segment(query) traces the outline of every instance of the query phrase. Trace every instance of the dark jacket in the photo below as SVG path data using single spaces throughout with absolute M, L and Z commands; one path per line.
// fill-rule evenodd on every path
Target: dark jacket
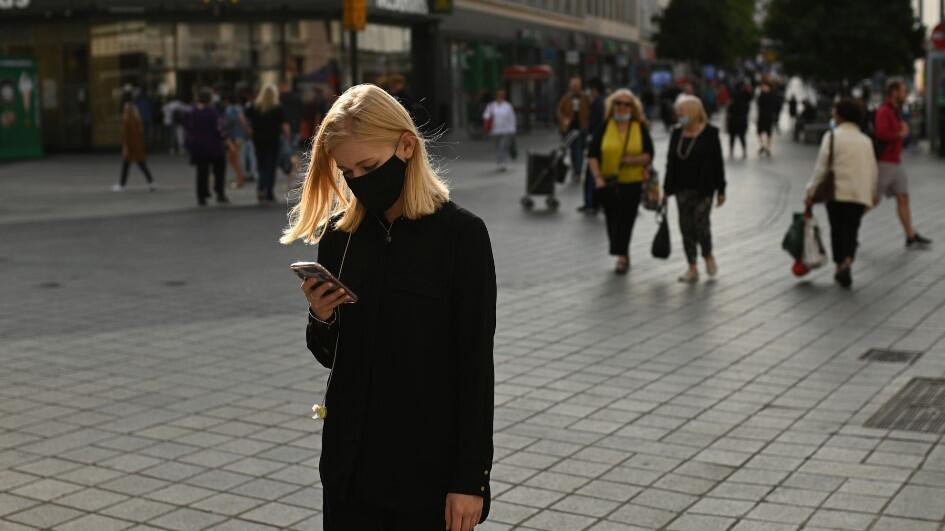
M 187 148 L 192 158 L 196 161 L 211 161 L 224 156 L 224 148 L 221 117 L 213 106 L 208 105 L 202 108 L 195 107 L 187 116 Z
M 673 195 L 681 190 L 695 189 L 703 196 L 724 195 L 726 190 L 725 169 L 719 129 L 712 125 L 708 125 L 695 140 L 696 144 L 686 159 L 682 159 L 678 153 L 679 143 L 682 138 L 682 129 L 678 127 L 674 129 L 669 143 L 663 193 L 668 196 Z M 688 139 L 684 147 L 689 148 Z
M 338 273 L 349 235 L 335 229 L 326 233 L 318 248 L 319 261 L 361 298 L 357 303 L 343 306 L 329 325 L 308 317 L 307 346 L 323 366 L 335 368 L 329 388 L 319 470 L 328 503 L 345 498 L 353 487 L 362 498 L 397 510 L 427 508 L 442 505 L 448 492 L 483 496 L 483 521 L 489 511 L 491 466 L 493 454 L 493 346 L 495 326 L 496 284 L 493 257 L 487 229 L 481 219 L 449 202 L 436 213 L 417 220 L 398 219 L 392 224 L 389 244 L 381 221 L 369 214 L 351 237 L 343 270 Z

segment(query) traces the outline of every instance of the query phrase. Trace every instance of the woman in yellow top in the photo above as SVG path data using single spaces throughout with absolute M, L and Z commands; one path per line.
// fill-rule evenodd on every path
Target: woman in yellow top
M 607 99 L 605 105 L 605 122 L 595 133 L 589 149 L 589 166 L 596 183 L 599 202 L 604 208 L 611 255 L 617 256 L 616 274 L 626 274 L 630 264 L 629 245 L 641 197 L 642 184 L 646 167 L 651 164 L 654 154 L 653 144 L 640 100 L 629 89 L 617 89 Z

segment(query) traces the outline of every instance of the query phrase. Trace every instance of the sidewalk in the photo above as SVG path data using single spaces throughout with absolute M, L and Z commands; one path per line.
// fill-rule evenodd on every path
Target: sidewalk
M 524 212 L 517 202 L 525 189 L 522 157 L 507 174 L 493 174 L 489 144 L 459 144 L 449 165 L 455 200 L 485 218 L 493 240 L 499 285 L 492 515 L 480 530 L 807 530 L 942 531 L 945 520 L 945 453 L 942 402 L 928 402 L 929 432 L 866 428 L 863 424 L 914 377 L 945 378 L 945 221 L 940 214 L 945 195 L 942 161 L 912 154 L 907 162 L 917 227 L 937 242 L 929 251 L 907 251 L 890 201 L 865 217 L 852 292 L 836 288 L 827 269 L 796 280 L 780 242 L 813 165 L 814 149 L 781 140 L 772 161 L 729 162 L 729 203 L 712 215 L 721 275 L 716 280 L 685 287 L 674 280 L 684 267 L 675 213 L 671 213 L 673 256 L 665 263 L 648 257 L 655 224 L 647 212 L 640 215 L 632 247 L 633 268 L 627 278 L 612 275 L 601 219 L 579 215 L 580 189 L 570 184 L 559 189 L 562 206 L 558 213 Z M 315 255 L 311 247 L 276 243 L 286 211 L 249 207 L 252 198 L 235 195 L 231 208 L 193 208 L 190 168 L 176 160 L 153 159 L 162 191 L 110 194 L 118 162 L 105 157 L 63 157 L 0 167 L 0 273 L 0 432 L 0 529 L 321 529 L 321 491 L 318 479 L 319 426 L 306 416 L 327 377 L 304 347 L 305 306 L 286 264 Z M 869 362 L 859 357 L 871 348 L 921 352 L 913 363 Z M 666 136 L 657 133 L 658 160 L 665 156 Z M 556 139 L 533 136 L 535 148 Z

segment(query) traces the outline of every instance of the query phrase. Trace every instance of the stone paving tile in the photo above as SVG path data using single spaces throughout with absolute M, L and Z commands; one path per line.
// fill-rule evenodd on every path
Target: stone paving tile
M 58 531 L 115 531 L 127 529 L 135 525 L 132 522 L 116 519 L 94 514 L 89 514 L 53 528 Z

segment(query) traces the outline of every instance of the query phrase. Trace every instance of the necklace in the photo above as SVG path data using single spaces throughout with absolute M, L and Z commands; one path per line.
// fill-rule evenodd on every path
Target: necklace
M 374 217 L 379 224 L 385 232 L 386 238 L 386 243 L 391 243 L 392 239 L 391 235 L 391 231 L 393 227 L 395 222 L 399 219 L 399 217 L 394 219 L 390 224 L 390 226 L 385 225 L 375 214 Z
M 679 142 L 677 145 L 676 153 L 678 157 L 682 160 L 687 160 L 691 154 L 698 138 L 698 136 L 692 137 L 687 150 L 683 146 L 684 140 L 686 139 L 685 135 L 681 134 Z

